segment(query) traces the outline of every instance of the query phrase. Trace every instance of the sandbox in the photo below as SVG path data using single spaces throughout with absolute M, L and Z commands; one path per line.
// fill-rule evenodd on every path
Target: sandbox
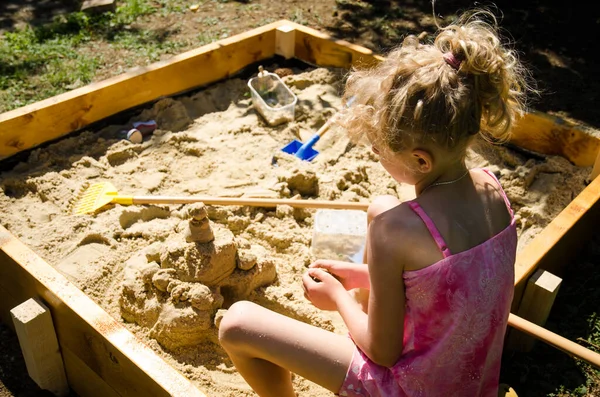
M 53 311 L 70 384 L 82 396 L 91 392 L 85 381 L 89 376 L 108 390 L 105 395 L 137 395 L 141 389 L 153 395 L 190 393 L 194 386 L 211 396 L 253 395 L 215 341 L 220 312 L 236 300 L 249 299 L 296 318 L 341 333 L 346 330 L 338 317 L 316 310 L 304 299 L 299 278 L 314 257 L 309 250 L 315 210 L 281 207 L 165 205 L 131 206 L 109 205 L 92 215 L 73 216 L 68 205 L 85 182 L 110 181 L 125 195 L 195 195 L 310 199 L 365 202 L 379 194 L 393 194 L 404 200 L 414 197 L 412 187 L 399 185 L 386 174 L 369 148 L 353 145 L 340 129 L 333 129 L 317 146 L 321 154 L 310 164 L 280 151 L 292 139 L 306 140 L 341 107 L 340 95 L 345 71 L 351 64 L 378 62 L 368 50 L 329 39 L 318 32 L 284 21 L 206 47 L 146 71 L 105 81 L 93 89 L 65 94 L 62 99 L 29 107 L 0 118 L 0 133 L 5 157 L 54 138 L 142 103 L 154 101 L 130 113 L 128 120 L 86 130 L 33 151 L 12 169 L 0 174 L 2 227 L 2 251 L 0 266 L 1 319 L 7 323 L 6 311 L 29 296 L 41 296 Z M 542 266 L 560 274 L 561 265 L 585 240 L 585 232 L 597 214 L 598 180 L 585 187 L 598 144 L 597 139 L 580 129 L 544 115 L 529 114 L 516 132 L 513 148 L 479 146 L 468 155 L 470 167 L 488 167 L 498 175 L 516 211 L 519 236 L 515 308 L 519 308 L 519 290 L 536 267 Z M 279 73 L 298 97 L 295 121 L 275 127 L 268 126 L 252 108 L 245 77 L 233 77 L 190 94 L 156 100 L 160 96 L 215 82 L 251 63 L 263 60 L 266 67 Z M 159 128 L 139 145 L 120 138 L 118 133 L 131 121 L 155 119 Z M 214 240 L 199 242 L 188 239 L 194 220 L 210 225 Z M 31 132 L 61 110 L 80 109 L 57 121 L 43 139 Z M 227 66 L 226 70 L 199 77 L 198 70 L 185 82 L 178 75 L 211 62 Z M 127 100 L 114 94 L 138 83 L 157 88 L 156 92 L 137 94 Z M 332 395 L 307 381 L 295 379 L 300 395 Z M 123 338 L 110 337 L 85 311 L 89 307 Z M 278 68 L 292 55 L 311 64 L 300 67 Z M 146 360 L 137 356 L 125 345 L 139 345 L 130 335 L 135 335 Z M 13 127 L 20 123 L 28 129 L 15 141 Z M 84 353 L 86 343 L 95 347 L 94 354 Z M 98 335 L 89 342 L 90 327 Z M 172 387 L 169 379 L 177 380 L 179 388 Z M 539 135 L 555 138 L 538 141 Z M 284 57 L 269 61 L 276 54 Z

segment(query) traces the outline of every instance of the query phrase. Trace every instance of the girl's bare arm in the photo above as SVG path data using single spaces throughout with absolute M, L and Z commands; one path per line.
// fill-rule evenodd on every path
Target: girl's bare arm
M 391 244 L 388 236 L 394 236 L 394 241 L 407 241 L 411 232 L 400 223 L 390 221 L 386 219 L 375 219 L 369 227 L 368 250 L 368 266 L 370 277 L 369 315 L 365 314 L 357 303 L 350 297 L 341 296 L 337 301 L 338 310 L 344 320 L 355 343 L 371 360 L 380 365 L 391 367 L 396 363 L 402 352 L 405 297 L 404 293 L 403 270 L 401 258 L 405 257 L 401 249 L 407 245 Z

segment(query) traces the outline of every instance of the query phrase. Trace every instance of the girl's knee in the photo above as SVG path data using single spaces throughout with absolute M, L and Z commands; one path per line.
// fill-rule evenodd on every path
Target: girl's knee
M 369 222 L 378 215 L 400 204 L 399 198 L 391 195 L 383 195 L 381 196 L 377 196 L 371 203 L 368 208 L 367 213 L 367 218 L 368 222 Z
M 238 301 L 229 308 L 221 320 L 219 327 L 219 341 L 223 347 L 237 345 L 244 342 L 244 336 L 248 336 L 248 328 L 253 318 L 256 318 L 256 306 L 254 303 L 247 301 Z

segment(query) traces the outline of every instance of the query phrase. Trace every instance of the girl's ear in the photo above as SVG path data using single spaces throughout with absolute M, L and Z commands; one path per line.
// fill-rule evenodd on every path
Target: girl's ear
M 422 149 L 414 149 L 411 153 L 417 170 L 423 174 L 431 172 L 433 165 L 433 157 L 430 152 Z

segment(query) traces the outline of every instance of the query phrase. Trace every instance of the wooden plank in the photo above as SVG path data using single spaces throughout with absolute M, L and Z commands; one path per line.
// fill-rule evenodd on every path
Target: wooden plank
M 336 67 L 349 69 L 351 66 L 364 67 L 373 66 L 381 61 L 385 58 L 375 54 L 370 50 L 364 47 L 352 44 L 346 41 L 334 39 L 329 35 L 301 25 L 293 24 L 295 31 L 295 57 L 305 62 L 323 67 Z
M 517 314 L 520 317 L 542 327 L 545 325 L 561 285 L 562 279 L 543 269 L 538 269 L 528 281 Z M 523 352 L 529 352 L 533 349 L 536 339 L 519 331 L 513 330 L 509 334 L 506 347 L 511 350 Z
M 559 155 L 566 158 L 576 165 L 585 167 L 593 165 L 600 147 L 600 133 L 560 118 L 539 112 L 532 112 L 519 119 L 512 130 L 511 143 L 529 150 L 548 155 Z
M 597 230 L 597 226 L 600 219 L 600 178 L 596 178 L 562 211 L 535 238 L 518 252 L 515 267 L 515 295 L 513 301 L 512 311 L 517 313 L 527 280 L 538 268 L 547 270 L 560 277 L 564 274 L 565 269 L 573 260 L 582 247 L 589 241 L 589 237 Z
M 275 30 L 281 23 L 277 22 L 175 56 L 166 61 L 155 63 L 148 66 L 136 68 L 121 75 L 74 90 L 0 115 L 0 160 L 82 128 L 92 123 L 126 110 L 157 99 L 161 97 L 173 95 L 226 78 L 252 63 L 272 57 L 275 52 Z
M 10 311 L 26 366 L 29 375 L 42 390 L 47 390 L 58 396 L 66 396 L 69 392 L 69 386 L 66 378 L 63 361 L 60 351 L 50 312 L 42 303 L 34 299 L 30 299 L 17 306 Z
M 18 303 L 34 296 L 44 302 L 51 311 L 61 350 L 72 352 L 70 359 L 65 359 L 65 363 L 68 380 L 75 392 L 85 395 L 85 390 L 80 388 L 84 380 L 72 381 L 73 374 L 85 377 L 85 373 L 93 372 L 120 396 L 205 396 L 191 382 L 161 359 L 148 347 L 138 340 L 120 324 L 52 267 L 12 235 L 4 228 L 0 226 L 0 315 L 4 321 L 9 318 L 8 311 Z M 79 360 L 72 360 L 73 354 Z
M 121 396 L 95 372 L 81 360 L 80 360 L 78 356 L 69 349 L 65 347 L 62 351 L 69 382 L 73 390 L 77 390 L 77 394 L 82 397 L 89 396 L 116 397 Z

